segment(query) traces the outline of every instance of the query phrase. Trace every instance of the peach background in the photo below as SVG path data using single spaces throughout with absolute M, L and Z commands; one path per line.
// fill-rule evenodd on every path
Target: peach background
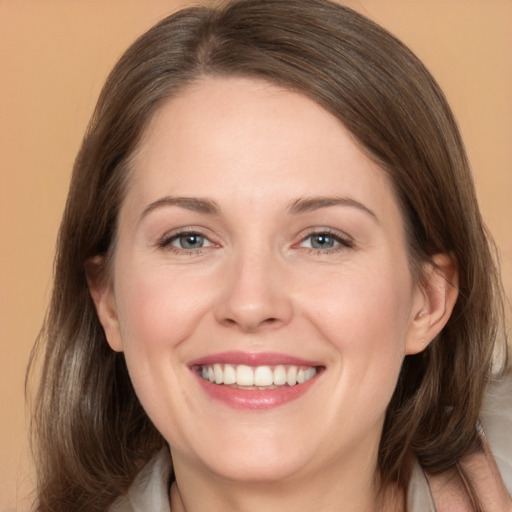
M 31 346 L 41 324 L 50 292 L 53 249 L 73 160 L 100 88 L 108 71 L 130 42 L 162 17 L 191 1 L 49 0 L 0 0 L 0 336 L 2 351 L 0 362 L 0 512 L 30 509 L 26 497 L 32 482 L 27 443 L 28 416 L 23 396 L 24 374 Z M 473 166 L 482 210 L 501 250 L 504 275 L 508 295 L 512 297 L 512 143 L 512 1 L 508 0 L 362 0 L 345 2 L 382 24 L 404 40 L 428 65 L 443 87 L 460 123 Z

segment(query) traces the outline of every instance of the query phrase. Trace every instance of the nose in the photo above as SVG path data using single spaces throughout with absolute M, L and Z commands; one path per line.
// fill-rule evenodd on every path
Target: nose
M 279 263 L 277 256 L 268 254 L 253 254 L 247 257 L 236 258 L 227 269 L 221 288 L 221 293 L 215 307 L 215 317 L 222 325 L 235 327 L 246 333 L 254 333 L 262 329 L 275 328 L 288 324 L 293 315 L 293 305 L 283 268 Z

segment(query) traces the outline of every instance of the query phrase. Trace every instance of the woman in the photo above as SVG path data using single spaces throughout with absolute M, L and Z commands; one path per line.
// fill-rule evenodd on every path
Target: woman
M 275 510 L 409 510 L 507 510 L 511 500 L 480 427 L 482 401 L 491 372 L 503 310 L 500 283 L 476 201 L 468 164 L 456 124 L 437 83 L 409 50 L 381 28 L 349 9 L 322 0 L 248 0 L 231 2 L 218 9 L 187 9 L 158 23 L 126 52 L 108 78 L 76 162 L 60 235 L 52 304 L 41 340 L 46 340 L 46 354 L 35 419 L 39 456 L 38 510 Z M 489 425 L 491 432 L 506 419 L 506 411 Z

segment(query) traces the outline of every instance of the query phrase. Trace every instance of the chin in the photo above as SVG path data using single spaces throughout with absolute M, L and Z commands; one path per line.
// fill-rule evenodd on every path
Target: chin
M 221 478 L 242 483 L 267 484 L 289 480 L 303 471 L 306 461 L 300 460 L 293 453 L 288 456 L 282 452 L 270 458 L 264 455 L 256 456 L 250 452 L 245 454 L 240 457 L 225 459 L 223 456 L 221 461 L 209 468 Z
M 269 483 L 291 479 L 309 465 L 311 455 L 304 448 L 304 443 L 288 438 L 287 442 L 280 438 L 270 438 L 255 431 L 252 436 L 257 441 L 252 443 L 248 441 L 247 436 L 229 436 L 231 440 L 216 443 L 212 442 L 209 446 L 203 446 L 206 450 L 194 453 L 195 463 L 202 466 L 212 473 L 225 480 L 249 483 Z M 221 445 L 224 449 L 218 449 Z

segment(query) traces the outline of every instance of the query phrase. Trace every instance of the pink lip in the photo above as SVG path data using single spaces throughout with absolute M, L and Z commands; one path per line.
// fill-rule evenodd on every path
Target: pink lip
M 235 365 L 244 364 L 249 366 L 276 365 L 285 365 L 308 366 L 316 367 L 317 366 L 323 366 L 321 362 L 303 359 L 284 354 L 264 352 L 260 353 L 232 351 L 227 352 L 212 354 L 195 360 L 189 363 L 189 367 L 196 366 L 201 366 L 219 363 L 231 364 Z
M 258 411 L 271 409 L 282 405 L 297 399 L 304 395 L 317 381 L 318 373 L 316 376 L 302 384 L 298 384 L 294 386 L 284 386 L 278 389 L 260 390 L 242 390 L 223 385 L 217 385 L 203 379 L 197 374 L 198 381 L 203 390 L 213 399 L 219 401 L 232 408 Z
M 189 365 L 202 389 L 212 398 L 234 409 L 259 411 L 271 409 L 288 403 L 301 397 L 309 391 L 315 384 L 323 371 L 323 366 L 316 362 L 277 353 L 260 353 L 226 352 L 214 354 L 192 361 Z M 243 390 L 224 385 L 217 385 L 202 378 L 196 370 L 200 366 L 210 365 L 215 363 L 238 364 L 244 364 L 249 366 L 272 365 L 291 365 L 320 367 L 319 371 L 315 377 L 295 386 L 283 386 L 275 389 L 261 390 L 254 389 L 248 390 Z

